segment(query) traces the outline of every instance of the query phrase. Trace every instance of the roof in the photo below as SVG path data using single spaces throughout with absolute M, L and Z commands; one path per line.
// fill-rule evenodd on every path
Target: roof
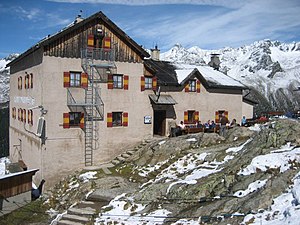
M 143 58 L 146 57 L 150 57 L 149 53 L 146 51 L 132 39 L 106 16 L 102 13 L 104 12 L 99 11 L 91 16 L 79 22 L 75 23 L 73 21 L 73 23 L 54 34 L 53 35 L 49 35 L 43 39 L 38 42 L 23 53 L 18 57 L 6 65 L 10 66 L 19 61 L 23 58 L 27 56 L 29 54 L 39 49 L 43 46 L 45 46 L 63 36 L 85 25 L 94 20 L 98 21 L 99 23 L 99 20 L 107 25 L 110 29 L 123 38 L 124 42 L 127 44 Z
M 160 95 L 158 96 L 154 94 L 149 94 L 149 98 L 152 99 L 150 100 L 156 104 L 163 105 L 173 105 L 178 103 L 173 99 L 174 98 L 170 95 Z
M 33 175 L 40 169 L 32 169 L 30 170 L 22 171 L 20 172 L 12 173 L 1 176 L 0 175 L 0 180 L 6 179 L 11 177 L 18 176 L 25 174 L 29 174 L 29 173 Z
M 214 88 L 220 87 L 224 88 L 228 87 L 233 88 L 237 88 L 246 89 L 247 87 L 243 84 L 237 80 L 207 65 L 196 65 L 198 66 L 186 64 L 174 64 L 176 67 L 176 72 L 178 79 L 178 81 L 182 84 L 186 81 L 193 72 L 198 71 L 207 83 L 209 87 Z
M 144 63 L 145 67 L 151 70 L 158 79 L 159 84 L 178 85 L 178 82 L 175 69 L 177 68 L 169 62 L 165 61 L 158 61 L 151 59 L 145 59 Z
M 247 87 L 243 84 L 229 76 L 207 65 L 194 65 L 173 63 L 165 61 L 158 61 L 150 59 L 145 59 L 145 66 L 149 68 L 150 70 L 154 72 L 154 75 L 158 78 L 158 82 L 170 85 L 180 85 L 182 86 L 194 75 L 198 76 L 205 87 L 209 88 L 218 88 L 247 89 Z

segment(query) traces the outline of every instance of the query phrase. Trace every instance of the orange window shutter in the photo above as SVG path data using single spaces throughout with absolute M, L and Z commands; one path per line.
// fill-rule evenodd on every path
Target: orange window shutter
M 31 124 L 31 114 L 30 110 L 27 111 L 28 115 L 28 121 L 27 119 L 28 124 Z
M 224 114 L 227 119 L 229 118 L 228 115 L 228 111 L 225 111 Z
M 107 113 L 107 127 L 112 127 L 113 126 L 112 119 L 112 113 Z
M 88 47 L 94 47 L 94 35 L 88 35 L 88 42 L 87 43 Z
M 70 124 L 69 113 L 63 113 L 63 128 L 70 128 Z
M 197 80 L 196 85 L 196 89 L 197 93 L 200 93 L 200 82 L 201 81 Z
M 108 76 L 108 81 L 107 86 L 108 84 L 108 89 L 113 89 L 113 76 L 114 75 L 110 74 Z
M 22 77 L 20 77 L 20 89 L 22 89 Z
M 143 76 L 141 76 L 141 91 L 144 91 L 145 89 L 145 77 Z
M 128 126 L 128 112 L 123 112 L 123 126 L 126 127 Z
M 199 121 L 199 111 L 195 111 L 194 117 L 194 121 Z
M 63 73 L 64 77 L 64 87 L 70 87 L 70 72 L 65 72 Z
M 24 88 L 27 89 L 27 75 L 25 75 L 24 84 Z
M 27 110 L 23 109 L 23 120 L 25 124 L 26 122 L 26 111 Z
M 33 112 L 34 111 L 30 110 L 30 124 L 33 125 Z
M 33 88 L 33 75 L 34 74 L 30 73 L 30 88 Z
M 129 82 L 129 76 L 127 75 L 122 76 L 124 77 L 124 90 L 128 90 Z
M 103 44 L 103 48 L 106 49 L 110 49 L 111 47 L 111 38 L 109 37 L 104 37 Z
M 86 73 L 81 73 L 81 87 L 83 88 L 87 88 L 88 86 L 88 74 Z
M 219 120 L 219 112 L 217 110 L 215 113 L 215 122 L 217 123 L 221 122 Z
M 184 123 L 188 123 L 188 112 L 186 111 L 184 111 Z
M 185 87 L 185 92 L 189 92 L 189 83 L 187 83 L 187 85 Z
M 80 128 L 83 129 L 84 129 L 85 120 L 84 119 L 84 113 L 81 113 L 80 124 Z
M 156 91 L 157 89 L 157 79 L 158 78 L 154 77 L 152 79 L 152 90 Z

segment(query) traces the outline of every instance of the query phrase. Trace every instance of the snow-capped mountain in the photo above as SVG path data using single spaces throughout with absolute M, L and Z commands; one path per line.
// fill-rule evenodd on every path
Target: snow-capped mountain
M 9 68 L 6 68 L 6 65 L 18 56 L 20 54 L 12 54 L 2 59 L 0 59 L 0 97 L 0 103 L 7 102 L 9 99 L 9 86 L 10 72 Z
M 161 60 L 172 61 L 170 62 L 201 65 L 203 63 L 207 64 L 210 60 L 212 54 L 219 54 L 221 64 L 219 70 L 240 81 L 252 89 L 250 96 L 259 103 L 255 111 L 260 112 L 272 110 L 280 110 L 291 111 L 300 108 L 300 92 L 294 92 L 300 85 L 300 42 L 296 43 L 281 43 L 278 41 L 263 40 L 254 43 L 250 45 L 237 48 L 231 48 L 227 47 L 219 50 L 204 50 L 198 47 L 194 47 L 186 49 L 179 44 L 177 44 L 167 52 L 161 54 Z

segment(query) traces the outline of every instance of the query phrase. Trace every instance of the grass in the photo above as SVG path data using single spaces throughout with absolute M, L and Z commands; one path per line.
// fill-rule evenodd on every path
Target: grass
M 9 214 L 2 216 L 0 220 L 0 225 L 28 225 L 32 223 L 37 224 L 48 224 L 49 222 L 50 217 L 46 212 L 47 209 L 48 211 L 48 207 L 46 205 L 45 206 L 41 200 L 38 200 L 31 202 L 26 205 L 25 206 L 14 211 Z

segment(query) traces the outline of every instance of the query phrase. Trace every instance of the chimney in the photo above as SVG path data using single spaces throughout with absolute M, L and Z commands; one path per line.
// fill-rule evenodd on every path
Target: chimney
M 156 44 L 154 49 L 151 49 L 151 59 L 156 60 L 154 61 L 159 61 L 160 59 L 160 51 L 157 46 Z
M 211 61 L 207 64 L 212 67 L 216 70 L 219 70 L 220 65 L 220 61 L 219 56 L 221 54 L 211 54 Z

